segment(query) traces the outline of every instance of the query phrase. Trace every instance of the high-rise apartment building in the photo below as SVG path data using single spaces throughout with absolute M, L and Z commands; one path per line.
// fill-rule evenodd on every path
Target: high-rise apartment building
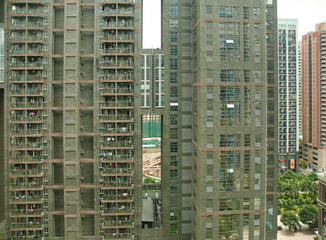
M 280 170 L 292 169 L 295 170 L 298 165 L 299 139 L 299 92 L 298 90 L 299 86 L 298 63 L 298 49 L 297 45 L 298 39 L 298 20 L 294 19 L 279 19 L 278 21 L 279 67 L 279 113 L 279 152 Z
M 302 137 L 302 69 L 301 71 L 302 63 L 302 41 L 299 41 L 298 44 L 298 57 L 297 61 L 298 69 L 298 87 L 299 105 L 299 109 L 298 107 L 299 115 L 299 137 L 303 138 Z
M 326 65 L 326 23 L 316 24 L 316 31 L 308 33 L 302 37 L 302 120 L 303 142 L 303 159 L 310 168 L 321 170 L 326 168 L 326 161 L 324 161 L 326 152 L 326 77 L 325 73 Z
M 5 65 L 4 56 L 4 30 L 5 29 L 1 28 L 3 24 L 0 20 L 0 223 L 4 220 L 5 216 L 5 203 L 4 205 L 5 199 L 4 197 L 5 193 L 5 170 L 4 149 L 4 140 L 5 142 L 4 133 L 4 125 L 5 127 L 4 120 L 4 67 L 4 63 Z
M 4 64 L 5 66 L 4 53 L 5 50 L 4 45 L 4 33 L 5 35 L 4 28 L 5 24 L 4 23 L 4 5 L 3 1 L 0 1 L 0 15 L 0 232 L 3 232 L 2 226 L 4 226 L 5 212 L 5 196 L 4 198 L 5 192 L 5 170 L 4 147 L 4 143 L 5 139 L 4 134 L 5 121 L 4 120 L 4 96 L 5 98 L 4 91 Z M 0 238 L 4 235 L 1 233 Z
M 142 0 L 92 0 L 74 1 L 52 0 L 7 0 L 6 22 L 7 62 L 5 89 L 6 119 L 6 181 L 7 237 L 11 239 L 33 238 L 38 239 L 173 239 L 183 240 L 194 239 L 276 239 L 278 143 L 278 92 L 277 13 L 275 0 L 251 0 L 243 2 L 173 0 L 161 1 L 162 25 L 162 47 L 158 49 L 141 49 Z M 155 139 L 154 149 L 142 149 L 142 122 L 154 120 L 161 123 L 161 138 Z M 144 182 L 145 176 L 154 179 L 153 183 Z

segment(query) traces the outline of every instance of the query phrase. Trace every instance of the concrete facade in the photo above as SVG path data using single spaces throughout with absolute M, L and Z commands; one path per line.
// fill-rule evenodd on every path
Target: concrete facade
M 155 239 L 159 240 L 218 239 L 276 239 L 278 142 L 277 74 L 278 70 L 276 0 L 231 1 L 226 5 L 225 1 L 162 0 L 162 49 L 141 49 L 142 0 L 86 0 L 82 1 L 44 0 L 8 0 L 6 6 L 7 39 L 6 102 L 5 122 L 8 133 L 5 145 L 7 193 L 6 198 L 7 217 L 6 221 L 7 237 L 12 240 L 27 237 L 38 239 Z M 144 185 L 142 181 L 142 115 L 159 115 L 162 122 L 162 179 L 160 188 L 162 205 L 162 225 L 157 228 L 145 228 L 142 219 Z

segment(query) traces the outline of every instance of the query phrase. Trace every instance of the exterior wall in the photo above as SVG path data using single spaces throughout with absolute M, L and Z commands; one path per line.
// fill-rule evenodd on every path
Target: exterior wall
M 279 19 L 278 25 L 279 59 L 279 138 L 279 157 L 281 166 L 280 170 L 285 170 L 289 168 L 290 159 L 295 159 L 295 165 L 293 170 L 297 170 L 298 164 L 299 138 L 299 86 L 298 63 L 298 50 L 297 46 L 298 32 L 298 21 L 290 19 Z
M 194 26 L 193 31 L 193 169 L 193 224 L 192 239 L 219 239 L 223 236 L 245 239 L 276 239 L 276 215 L 277 186 L 276 181 L 278 161 L 277 156 L 278 118 L 276 113 L 278 104 L 273 100 L 277 98 L 277 67 L 277 32 L 276 1 L 249 1 L 245 4 L 234 2 L 225 7 L 227 15 L 224 11 L 225 1 L 215 1 L 211 2 L 195 1 L 192 10 Z M 227 29 L 222 25 L 232 19 Z M 267 214 L 265 209 L 269 209 L 274 215 Z M 209 48 L 211 40 L 215 44 Z M 259 52 L 260 48 L 269 50 Z M 250 98 L 249 112 L 247 107 Z M 230 70 L 232 74 L 228 72 L 223 70 Z M 236 109 L 240 106 L 241 111 Z M 265 22 L 267 18 L 267 29 Z M 230 205 L 225 204 L 229 201 Z

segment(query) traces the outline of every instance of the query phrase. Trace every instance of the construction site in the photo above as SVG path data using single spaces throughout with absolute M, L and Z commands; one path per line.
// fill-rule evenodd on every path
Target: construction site
M 143 193 L 143 209 L 142 218 L 143 228 L 160 228 L 162 225 L 162 212 L 161 189 L 161 122 L 159 117 L 154 115 L 148 116 L 143 116 L 142 133 L 142 161 Z

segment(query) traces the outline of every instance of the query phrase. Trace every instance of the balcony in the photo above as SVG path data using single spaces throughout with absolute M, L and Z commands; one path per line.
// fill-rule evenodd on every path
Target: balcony
M 124 221 L 120 220 L 122 221 L 105 221 L 103 227 L 104 228 L 108 227 L 109 229 L 112 226 L 114 226 L 114 228 L 121 226 L 126 227 L 135 225 L 134 224 L 134 222 L 130 220 L 128 221 Z
M 13 19 L 11 26 L 13 28 L 25 28 L 26 26 L 26 21 L 22 20 L 20 21 L 16 19 Z
M 21 74 L 23 75 L 17 75 L 19 74 L 15 75 L 12 75 L 11 80 L 12 82 L 17 81 L 25 81 L 25 75 Z
M 132 8 L 126 9 L 120 8 L 122 9 L 112 9 L 111 7 L 111 9 L 107 7 L 107 8 L 103 9 L 105 10 L 101 12 L 104 17 L 107 15 L 124 15 L 133 16 L 134 14 L 134 12 Z
M 38 62 L 27 62 L 27 63 L 26 67 L 29 68 L 42 68 L 43 66 L 42 67 L 42 62 L 40 61 Z
M 43 13 L 43 8 L 39 7 L 33 7 L 35 8 L 29 7 L 27 13 L 27 14 L 36 15 L 42 15 Z
M 133 102 L 125 101 L 113 101 L 111 102 L 101 102 L 99 103 L 100 107 L 105 108 L 133 108 L 134 104 Z
M 26 39 L 26 35 L 24 33 L 22 34 L 17 33 L 20 31 L 14 32 L 16 31 L 12 31 L 12 34 L 11 41 L 25 41 Z
M 13 135 L 21 135 L 25 134 L 25 132 L 24 128 L 14 128 L 10 130 L 10 133 Z
M 105 122 L 109 122 L 124 121 L 133 122 L 133 117 L 129 115 L 125 115 L 119 114 L 117 116 L 113 115 L 114 116 L 110 115 L 100 115 L 100 117 L 99 115 L 100 121 Z
M 127 61 L 105 61 L 102 66 L 102 68 L 133 68 L 134 66 L 134 62 L 131 60 Z
M 108 21 L 110 22 L 106 22 L 102 23 L 102 27 L 104 31 L 105 28 L 111 29 L 109 28 L 126 28 L 133 29 L 134 27 L 134 21 L 117 21 L 119 22 L 112 21 Z
M 130 208 L 126 207 L 122 207 L 122 206 L 119 208 L 114 208 L 116 207 L 108 208 L 104 208 L 103 213 L 106 214 L 106 213 L 111 214 L 109 213 L 114 214 L 125 213 L 129 213 L 133 212 L 133 208 L 129 207 Z
M 103 49 L 103 53 L 101 54 L 106 55 L 110 55 L 115 54 L 113 55 L 117 54 L 122 55 L 126 54 L 124 55 L 130 54 L 128 55 L 134 54 L 134 49 L 132 47 L 128 48 L 123 48 L 119 47 L 121 48 L 105 48 Z
M 104 180 L 104 181 L 102 185 L 105 189 L 105 187 L 115 189 L 133 189 L 133 183 L 132 185 L 131 181 L 117 181 L 111 180 L 113 181 L 109 181 L 105 179 Z
M 113 88 L 109 89 L 107 88 L 105 89 L 100 89 L 101 95 L 108 95 L 127 94 L 129 95 L 134 93 L 134 89 L 128 88 Z
M 100 80 L 103 81 L 111 81 L 124 80 L 122 81 L 128 80 L 133 81 L 134 79 L 134 74 L 132 73 L 128 73 L 130 74 L 124 73 L 126 74 L 116 74 L 118 75 L 112 74 L 107 74 L 103 76 L 100 76 Z
M 132 175 L 134 171 L 132 170 L 134 169 L 128 168 L 130 169 L 126 168 L 116 168 L 110 169 L 106 168 L 101 172 L 101 176 L 115 175 L 119 174 L 124 175 Z
M 135 0 L 104 0 L 103 3 L 112 3 L 127 4 L 134 4 L 135 2 Z
M 15 47 L 18 45 L 13 46 L 12 44 L 12 48 L 10 52 L 10 55 L 24 55 L 25 53 L 25 47 L 21 46 L 22 47 Z
M 133 229 L 128 227 L 129 228 L 124 227 L 126 228 L 118 228 L 116 229 L 112 228 L 108 228 L 104 229 L 104 239 L 119 239 L 130 240 L 134 238 L 133 233 Z
M 30 35 L 30 33 L 27 37 L 27 41 L 43 41 L 43 35 L 37 34 L 39 35 Z
M 27 28 L 38 28 L 36 29 L 40 28 L 43 28 L 43 20 L 41 19 L 42 20 L 38 20 L 28 21 Z
M 107 161 L 120 162 L 118 161 L 125 162 L 133 162 L 134 159 L 132 155 L 131 154 L 129 155 L 119 155 L 115 156 L 115 155 L 113 156 L 105 153 L 101 158 L 101 161 Z
M 13 15 L 18 14 L 26 14 L 26 8 L 21 6 L 12 6 L 11 14 Z
M 43 50 L 42 47 L 34 47 L 36 48 L 29 47 L 27 51 L 27 54 L 30 55 L 35 55 L 33 54 L 37 55 L 41 55 L 43 54 Z
M 134 35 L 132 34 L 122 34 L 120 31 L 118 35 L 108 35 L 104 36 L 101 40 L 103 41 L 101 42 L 107 42 L 114 41 L 112 42 L 119 41 L 128 41 L 126 42 L 130 41 L 134 41 Z

